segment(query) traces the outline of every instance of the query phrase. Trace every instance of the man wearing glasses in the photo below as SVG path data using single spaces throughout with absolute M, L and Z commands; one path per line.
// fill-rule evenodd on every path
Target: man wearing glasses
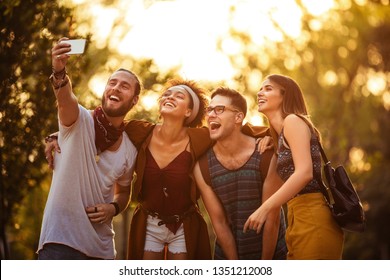
M 210 216 L 217 239 L 214 254 L 214 259 L 285 259 L 287 251 L 284 237 L 285 233 L 285 225 L 283 213 L 278 208 L 266 222 L 264 228 L 261 232 L 250 230 L 244 233 L 244 225 L 249 216 L 270 196 L 279 188 L 279 181 L 275 180 L 275 176 L 271 176 L 266 180 L 270 161 L 273 151 L 268 150 L 260 154 L 257 147 L 258 143 L 254 137 L 245 135 L 242 131 L 242 126 L 247 110 L 246 100 L 241 94 L 234 90 L 222 86 L 212 92 L 210 105 L 205 112 L 211 139 L 215 141 L 215 145 L 196 163 L 194 173 L 204 204 Z

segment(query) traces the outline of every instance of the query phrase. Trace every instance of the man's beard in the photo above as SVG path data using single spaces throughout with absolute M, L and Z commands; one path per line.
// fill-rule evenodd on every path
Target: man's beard
M 102 106 L 103 110 L 107 116 L 112 117 L 118 117 L 125 116 L 130 110 L 133 106 L 133 99 L 129 100 L 127 104 L 125 104 L 121 105 L 118 109 L 108 108 L 106 105 L 106 100 L 103 95 L 102 102 Z

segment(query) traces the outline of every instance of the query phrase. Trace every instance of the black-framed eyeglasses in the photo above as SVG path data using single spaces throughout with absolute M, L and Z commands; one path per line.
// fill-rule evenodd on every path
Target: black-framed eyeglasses
M 219 105 L 215 106 L 208 106 L 206 109 L 206 114 L 210 114 L 213 110 L 215 114 L 218 115 L 222 114 L 225 110 L 227 110 L 235 112 L 239 112 L 239 110 L 227 107 L 228 106 L 222 105 Z

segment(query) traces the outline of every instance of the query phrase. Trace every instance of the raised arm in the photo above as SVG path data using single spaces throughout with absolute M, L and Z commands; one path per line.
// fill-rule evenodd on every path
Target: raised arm
M 77 99 L 72 92 L 71 82 L 66 72 L 66 65 L 68 60 L 70 56 L 66 53 L 71 50 L 70 45 L 66 43 L 67 38 L 64 37 L 60 39 L 56 45 L 52 49 L 52 68 L 53 72 L 50 78 L 58 104 L 58 111 L 59 119 L 62 125 L 66 126 L 70 126 L 77 120 L 79 112 Z
M 223 207 L 220 201 L 215 193 L 212 189 L 205 181 L 200 170 L 199 163 L 198 161 L 194 168 L 194 176 L 202 198 L 203 202 L 210 217 L 217 239 L 217 241 L 222 248 L 226 257 L 229 259 L 238 259 L 237 251 L 235 241 L 232 233 Z

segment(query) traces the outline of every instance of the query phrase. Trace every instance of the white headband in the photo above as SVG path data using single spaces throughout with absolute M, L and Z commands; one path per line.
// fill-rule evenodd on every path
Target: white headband
M 188 118 L 186 122 L 186 124 L 190 124 L 196 117 L 199 111 L 200 103 L 198 96 L 195 93 L 189 86 L 185 85 L 175 85 L 177 86 L 173 86 L 168 89 L 169 90 L 181 89 L 187 91 L 190 95 L 192 99 L 193 103 L 193 107 L 191 115 Z

